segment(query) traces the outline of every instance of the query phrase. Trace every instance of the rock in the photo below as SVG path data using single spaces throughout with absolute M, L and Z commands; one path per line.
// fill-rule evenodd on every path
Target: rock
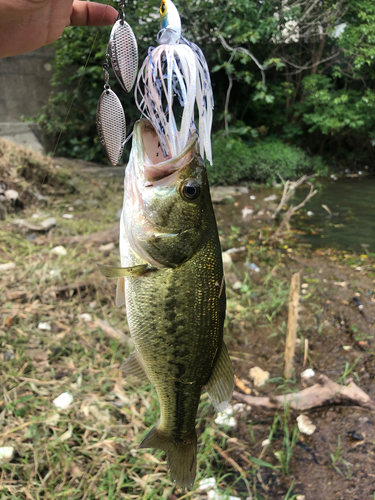
M 251 200 L 255 200 L 256 198 L 256 196 L 252 195 L 250 197 Z
M 10 189 L 9 189 L 4 192 L 5 196 L 8 201 L 13 201 L 13 202 L 19 198 L 19 194 L 17 191 Z
M 228 265 L 233 262 L 232 261 L 231 255 L 226 251 L 227 252 L 223 252 L 222 254 L 223 266 Z
M 264 447 L 268 446 L 271 442 L 270 439 L 266 439 L 263 441 L 262 442 L 261 446 Z
M 92 315 L 88 313 L 84 313 L 79 315 L 78 314 L 78 319 L 82 320 L 86 322 L 88 322 L 92 321 Z
M 0 264 L 0 272 L 3 272 L 14 269 L 16 268 L 16 264 L 14 262 L 10 262 L 8 263 Z
M 253 382 L 256 387 L 260 387 L 264 386 L 269 379 L 271 374 L 267 371 L 265 371 L 259 367 L 254 367 L 249 370 L 249 375 Z
M 225 425 L 230 427 L 234 427 L 237 425 L 235 420 L 233 416 L 234 410 L 232 406 L 228 406 L 223 412 L 218 413 L 218 414 L 215 420 L 215 423 L 219 425 Z
M 236 254 L 241 253 L 246 251 L 246 247 L 244 246 L 240 246 L 242 247 L 233 247 L 227 250 L 226 253 L 231 254 Z
M 216 485 L 216 479 L 214 478 L 204 478 L 206 479 L 202 479 L 199 483 L 199 490 L 206 490 L 213 489 Z
M 241 281 L 237 281 L 232 285 L 232 289 L 235 290 L 240 290 L 242 288 L 243 284 Z
M 315 214 L 311 211 L 308 211 L 307 214 L 307 216 L 311 217 L 312 216 Z
M 264 197 L 264 201 L 274 201 L 279 197 L 275 194 L 273 194 L 269 196 L 265 198 Z
M 315 375 L 315 371 L 310 368 L 308 369 L 307 369 L 300 374 L 302 379 L 307 380 L 308 380 L 314 377 Z
M 308 435 L 312 435 L 316 429 L 316 427 L 309 418 L 305 415 L 302 414 L 297 417 L 297 423 L 299 431 L 304 434 Z
M 40 225 L 43 228 L 40 230 L 44 230 L 46 231 L 50 229 L 55 226 L 56 226 L 56 221 L 55 217 L 49 217 L 41 222 Z
M 304 500 L 306 499 L 305 495 L 297 495 L 296 498 L 296 500 Z
M 74 218 L 74 215 L 72 214 L 64 214 L 61 216 L 65 219 L 69 219 L 69 220 Z
M 67 251 L 64 246 L 63 246 L 60 245 L 53 248 L 52 248 L 50 252 L 57 255 L 62 256 L 63 256 L 67 255 Z
M 37 192 L 32 192 L 33 196 L 37 198 L 38 201 L 47 201 L 48 199 L 49 198 Z
M 246 221 L 250 221 L 252 219 L 254 212 L 254 208 L 251 206 L 244 206 L 242 210 L 242 219 Z
M 53 400 L 53 403 L 56 408 L 61 409 L 66 409 L 73 401 L 73 396 L 69 393 L 65 392 L 67 393 L 63 393 Z
M 44 331 L 51 331 L 51 327 L 49 323 L 45 322 L 40 322 L 38 325 L 38 329 Z
M 0 463 L 8 462 L 12 460 L 14 456 L 15 452 L 15 451 L 14 447 L 6 446 L 8 447 L 0 447 Z
M 100 251 L 104 252 L 108 252 L 114 249 L 115 247 L 114 243 L 112 242 L 109 243 L 104 245 L 101 245 L 99 248 Z

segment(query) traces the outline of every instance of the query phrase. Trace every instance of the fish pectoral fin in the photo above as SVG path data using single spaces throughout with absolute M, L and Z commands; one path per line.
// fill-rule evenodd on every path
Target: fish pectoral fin
M 217 412 L 223 412 L 231 399 L 234 387 L 234 374 L 231 360 L 230 359 L 227 348 L 223 341 L 220 351 L 215 360 L 211 376 L 206 386 L 207 393 L 213 405 Z
M 125 361 L 120 367 L 124 372 L 135 376 L 144 382 L 150 382 L 143 365 L 136 350 L 125 360 Z
M 122 307 L 125 303 L 125 281 L 124 277 L 123 277 L 118 278 L 118 279 L 116 291 L 116 298 L 115 302 L 117 307 Z
M 108 278 L 119 278 L 128 276 L 139 275 L 143 274 L 152 268 L 147 264 L 138 265 L 130 267 L 122 268 L 124 267 L 116 267 L 108 266 L 97 263 L 98 268 L 103 275 Z

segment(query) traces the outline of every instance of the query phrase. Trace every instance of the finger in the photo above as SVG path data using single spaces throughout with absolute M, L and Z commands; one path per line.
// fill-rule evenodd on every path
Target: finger
M 117 16 L 117 12 L 112 6 L 97 3 L 78 0 L 74 0 L 70 20 L 70 26 L 104 26 L 113 24 Z

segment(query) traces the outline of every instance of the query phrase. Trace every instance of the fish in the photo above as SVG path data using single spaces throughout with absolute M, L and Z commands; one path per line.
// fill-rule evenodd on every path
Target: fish
M 156 448 L 167 453 L 171 480 L 183 489 L 192 488 L 196 474 L 197 450 L 196 417 L 202 390 L 206 390 L 215 410 L 222 412 L 230 401 L 234 386 L 233 368 L 223 336 L 223 327 L 226 307 L 225 286 L 220 244 L 205 165 L 198 152 L 197 135 L 193 136 L 180 154 L 165 161 L 156 130 L 149 120 L 142 119 L 135 123 L 131 153 L 125 175 L 124 205 L 120 223 L 121 267 L 99 266 L 105 277 L 118 279 L 116 301 L 118 306 L 126 304 L 127 318 L 135 350 L 122 366 L 122 370 L 154 385 L 160 404 L 160 419 L 140 444 L 140 448 Z

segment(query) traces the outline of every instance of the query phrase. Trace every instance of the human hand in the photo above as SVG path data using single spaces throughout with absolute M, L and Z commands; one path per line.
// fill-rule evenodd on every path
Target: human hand
M 45 45 L 51 44 L 59 38 L 67 26 L 103 26 L 113 24 L 117 16 L 117 12 L 112 6 L 93 2 L 78 0 L 0 0 L 0 57 L 7 57 L 31 51 Z

